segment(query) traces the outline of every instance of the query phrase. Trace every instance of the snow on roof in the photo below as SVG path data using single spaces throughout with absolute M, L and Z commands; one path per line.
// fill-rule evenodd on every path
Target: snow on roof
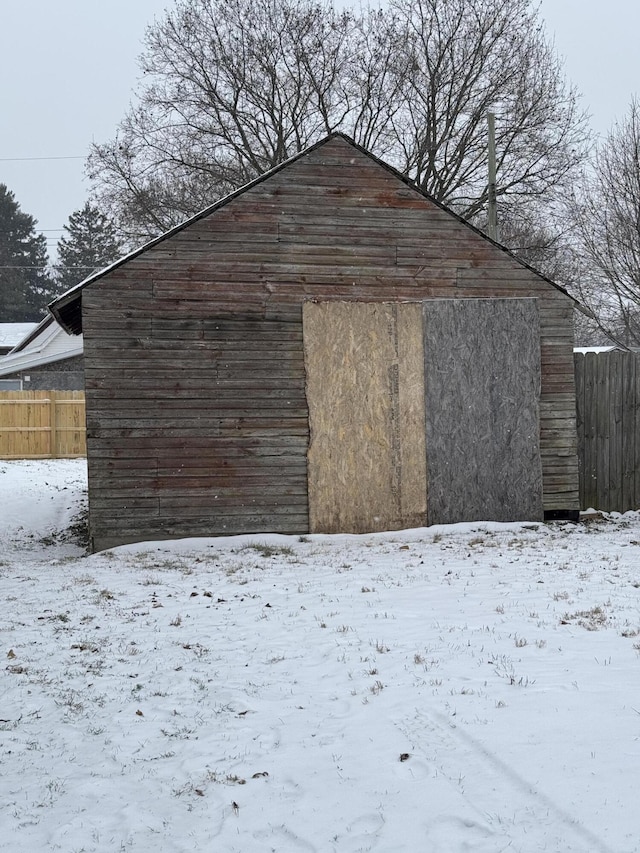
M 611 345 L 607 346 L 576 347 L 575 346 L 574 353 L 586 354 L 589 353 L 605 353 L 614 351 L 621 350 L 621 348 L 615 345 Z
M 22 323 L 0 323 L 0 348 L 14 347 L 18 345 L 38 324 L 34 322 L 24 322 Z

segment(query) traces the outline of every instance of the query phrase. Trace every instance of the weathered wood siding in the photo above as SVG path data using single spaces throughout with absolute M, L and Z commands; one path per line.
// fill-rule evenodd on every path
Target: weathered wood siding
M 336 303 L 304 304 L 303 317 L 307 391 L 310 413 L 310 442 L 308 456 L 308 483 L 311 532 L 370 532 L 426 525 L 426 473 L 422 307 L 418 304 Z
M 580 507 L 584 510 L 592 508 L 608 512 L 624 512 L 640 508 L 640 354 L 627 352 L 612 351 L 604 353 L 575 353 L 578 440 L 580 468 Z
M 145 538 L 275 530 L 303 532 L 308 529 L 305 458 L 308 436 L 302 341 L 302 301 L 307 300 L 419 301 L 427 298 L 532 296 L 539 298 L 542 376 L 540 431 L 545 509 L 576 509 L 578 500 L 572 337 L 572 302 L 568 297 L 410 187 L 344 139 L 335 137 L 90 284 L 83 291 L 91 527 L 96 547 Z
M 308 436 L 301 326 L 251 317 L 218 320 L 156 317 L 143 322 L 130 318 L 122 322 L 112 313 L 110 346 L 85 355 L 85 369 L 91 378 L 88 393 L 89 492 L 92 534 L 98 547 L 108 547 L 118 541 L 196 535 L 211 535 L 268 529 L 287 533 L 307 528 L 306 455 Z M 100 311 L 100 329 L 104 336 L 105 318 Z
M 424 303 L 426 410 L 426 437 L 428 468 L 428 516 L 430 524 L 480 520 L 510 521 L 543 519 L 542 471 L 539 443 L 540 346 L 537 299 L 466 299 L 461 300 L 432 300 Z

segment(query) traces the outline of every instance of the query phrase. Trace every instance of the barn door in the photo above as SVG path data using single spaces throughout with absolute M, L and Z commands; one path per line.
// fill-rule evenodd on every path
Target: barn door
M 539 442 L 539 402 L 541 377 L 538 309 L 536 299 L 458 299 L 454 300 L 430 300 L 423 303 L 424 321 L 426 431 L 428 466 L 428 524 L 480 520 L 514 521 L 543 518 L 541 461 Z
M 539 432 L 540 359 L 538 310 L 536 299 L 454 299 L 405 304 L 354 303 L 306 303 L 303 309 L 303 331 L 310 438 L 308 454 L 308 489 L 311 532 L 367 532 L 463 521 L 543 519 Z
M 303 308 L 303 329 L 310 436 L 308 455 L 308 479 L 310 528 L 312 532 L 369 532 L 419 526 L 426 524 L 426 491 L 424 375 L 422 335 L 422 310 L 420 304 L 333 303 L 306 303 Z

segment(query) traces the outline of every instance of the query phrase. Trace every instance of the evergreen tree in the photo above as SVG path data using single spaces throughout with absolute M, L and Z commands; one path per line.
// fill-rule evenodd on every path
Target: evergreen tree
M 0 322 L 14 322 L 39 321 L 46 313 L 46 306 L 54 295 L 53 283 L 48 271 L 48 259 L 45 236 L 35 233 L 36 219 L 22 211 L 13 194 L 4 184 L 0 184 Z
M 72 213 L 67 224 L 64 228 L 65 233 L 58 242 L 58 261 L 54 266 L 57 285 L 61 291 L 67 290 L 80 282 L 93 273 L 109 265 L 118 259 L 122 253 L 122 249 L 116 237 L 114 228 L 104 215 L 87 201 L 83 208 Z

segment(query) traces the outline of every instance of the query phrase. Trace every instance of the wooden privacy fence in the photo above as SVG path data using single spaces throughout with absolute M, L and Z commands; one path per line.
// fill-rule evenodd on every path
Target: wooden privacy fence
M 582 509 L 593 508 L 604 511 L 622 512 L 640 508 L 640 437 L 638 431 L 640 424 L 640 353 L 611 351 L 604 353 L 575 353 L 575 366 L 577 410 L 578 450 L 580 481 L 580 503 Z
M 86 455 L 85 414 L 85 404 L 84 391 L 9 391 L 0 393 L 0 459 L 70 458 Z

